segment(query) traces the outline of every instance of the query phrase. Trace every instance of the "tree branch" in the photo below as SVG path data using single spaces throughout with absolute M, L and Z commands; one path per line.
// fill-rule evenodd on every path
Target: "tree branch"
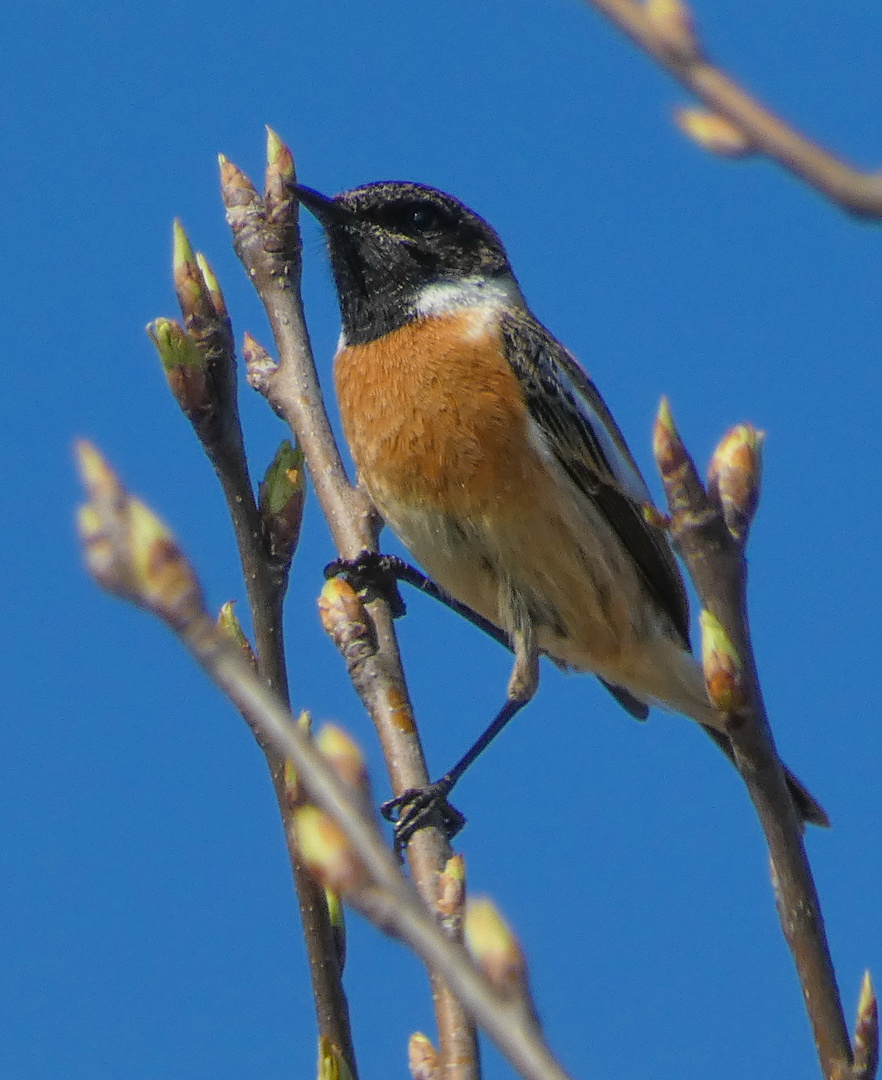
M 218 282 L 204 257 L 195 255 L 180 224 L 175 223 L 174 282 L 184 322 L 183 330 L 166 320 L 158 320 L 147 329 L 159 351 L 171 387 L 214 468 L 226 500 L 241 561 L 254 632 L 258 673 L 287 703 L 288 693 L 282 622 L 282 607 L 293 549 L 296 545 L 302 501 L 295 501 L 294 522 L 281 520 L 289 531 L 287 549 L 282 556 L 272 550 L 268 538 L 272 515 L 265 519 L 255 499 L 246 458 L 237 402 L 235 354 L 231 321 Z M 284 761 L 262 743 L 283 825 L 302 922 L 320 1035 L 339 1051 L 357 1080 L 357 1070 L 346 999 L 325 894 L 304 868 L 292 840 L 284 776 Z
M 280 356 L 277 368 L 264 366 L 256 385 L 297 436 L 319 502 L 328 522 L 340 558 L 355 559 L 362 551 L 377 551 L 378 517 L 364 494 L 349 484 L 327 419 L 304 318 L 300 293 L 300 240 L 297 219 L 298 205 L 290 190 L 296 181 L 291 153 L 270 131 L 268 141 L 268 164 L 263 198 L 241 171 L 223 158 L 221 162 L 222 193 L 237 252 L 266 309 Z M 366 605 L 376 649 L 349 673 L 378 733 L 394 794 L 427 784 L 429 779 L 411 707 L 388 603 L 380 597 Z M 477 1080 L 480 1071 L 475 1030 L 455 999 L 431 971 L 442 1066 L 449 1080 Z M 425 829 L 408 845 L 408 860 L 415 885 L 431 910 L 437 901 L 438 877 L 452 854 L 445 836 L 439 829 Z
M 335 841 L 343 870 L 334 887 L 378 926 L 404 942 L 438 973 L 525 1080 L 568 1080 L 544 1040 L 524 986 L 512 987 L 511 964 L 494 978 L 477 967 L 460 942 L 451 939 L 436 919 L 437 905 L 427 906 L 396 863 L 357 789 L 342 780 L 306 733 L 301 730 L 278 694 L 259 677 L 240 649 L 217 627 L 205 610 L 201 589 L 192 568 L 168 530 L 143 503 L 131 497 L 94 448 L 81 442 L 77 447 L 81 472 L 90 500 L 80 511 L 78 522 L 88 568 L 98 584 L 121 597 L 139 605 L 163 620 L 246 719 L 259 742 L 281 759 L 292 762 L 300 784 L 315 805 L 330 816 L 344 841 Z
M 655 427 L 654 448 L 669 504 L 672 540 L 693 581 L 702 606 L 703 656 L 709 696 L 721 713 L 734 753 L 734 760 L 754 804 L 770 851 L 775 895 L 784 934 L 794 957 L 823 1072 L 827 1080 L 856 1080 L 850 1042 L 825 933 L 821 909 L 802 838 L 802 830 L 790 798 L 764 706 L 749 632 L 746 597 L 747 569 L 745 555 L 747 533 L 759 496 L 759 437 L 744 424 L 724 438 L 712 459 L 708 489 L 703 485 L 663 401 Z
M 882 219 L 882 174 L 859 171 L 800 133 L 740 87 L 733 79 L 706 58 L 692 27 L 689 9 L 675 0 L 648 0 L 644 5 L 631 0 L 586 0 L 715 113 L 725 117 L 744 135 L 750 148 L 765 155 L 848 212 L 867 218 Z

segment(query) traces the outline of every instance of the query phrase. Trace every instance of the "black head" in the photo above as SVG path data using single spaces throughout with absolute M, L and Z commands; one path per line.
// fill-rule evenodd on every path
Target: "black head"
M 513 281 L 505 250 L 493 229 L 480 217 L 456 199 L 436 189 L 415 183 L 390 181 L 369 184 L 330 198 L 303 186 L 295 189 L 300 200 L 318 219 L 326 233 L 332 267 L 338 291 L 345 339 L 349 344 L 364 343 L 401 326 L 415 313 L 421 295 L 428 285 L 472 279 L 482 281 L 497 278 Z

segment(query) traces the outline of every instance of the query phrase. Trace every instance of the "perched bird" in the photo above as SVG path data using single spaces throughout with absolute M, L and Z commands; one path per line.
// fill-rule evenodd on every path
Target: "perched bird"
M 443 797 L 482 748 L 536 691 L 540 653 L 562 667 L 596 674 L 627 709 L 642 720 L 653 703 L 697 720 L 731 757 L 721 718 L 707 698 L 702 670 L 690 650 L 687 596 L 665 532 L 648 520 L 649 491 L 615 421 L 587 373 L 528 309 L 499 237 L 484 220 L 451 195 L 411 182 L 378 182 L 328 197 L 300 185 L 295 192 L 324 228 L 342 316 L 342 332 L 333 370 L 344 432 L 361 482 L 381 515 L 428 574 L 448 594 L 504 632 L 516 656 L 506 703 L 486 735 L 438 784 Z M 826 824 L 824 811 L 789 772 L 786 779 L 802 819 Z

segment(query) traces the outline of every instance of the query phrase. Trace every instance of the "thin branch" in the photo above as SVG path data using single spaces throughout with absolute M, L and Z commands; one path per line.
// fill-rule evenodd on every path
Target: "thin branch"
M 303 313 L 300 291 L 301 260 L 296 200 L 290 194 L 295 178 L 291 153 L 270 131 L 265 192 L 262 198 L 241 171 L 223 158 L 221 162 L 222 193 L 237 252 L 266 309 L 279 353 L 279 367 L 264 371 L 256 384 L 297 436 L 319 502 L 328 521 L 339 556 L 350 561 L 364 551 L 377 551 L 378 517 L 364 494 L 349 484 L 326 414 Z M 377 730 L 394 794 L 428 784 L 429 779 L 405 681 L 389 606 L 382 597 L 366 605 L 377 649 L 354 669 L 349 668 L 357 691 Z M 442 1066 L 448 1080 L 476 1080 L 480 1072 L 476 1032 L 459 1004 L 430 968 Z M 439 829 L 426 829 L 409 845 L 407 855 L 414 883 L 430 909 L 437 902 L 438 876 L 452 854 L 445 836 Z
M 366 818 L 348 788 L 344 786 L 297 727 L 282 703 L 253 676 L 244 660 L 221 641 L 209 623 L 189 627 L 183 639 L 201 665 L 255 727 L 262 738 L 295 763 L 299 777 L 315 803 L 334 817 L 345 833 L 373 879 L 373 885 L 346 897 L 371 921 L 412 948 L 432 970 L 437 971 L 517 1071 L 528 1080 L 566 1080 L 566 1074 L 551 1054 L 536 1022 L 528 1017 L 521 1004 L 496 991 L 458 943 L 450 939 L 401 872 L 373 821 Z
M 736 429 L 721 443 L 712 461 L 710 487 L 706 490 L 663 402 L 656 425 L 654 447 L 671 514 L 671 536 L 695 586 L 702 606 L 705 674 L 711 698 L 721 711 L 734 753 L 734 760 L 754 804 L 771 854 L 775 895 L 784 934 L 793 955 L 824 1075 L 829 1080 L 847 1080 L 852 1077 L 852 1051 L 825 933 L 821 909 L 802 838 L 802 830 L 789 795 L 762 698 L 748 624 L 746 597 L 747 572 L 745 549 L 747 530 L 758 498 L 759 476 L 758 440 L 742 433 L 752 429 Z
M 684 25 L 690 20 L 688 10 L 684 4 L 678 33 L 673 33 L 665 21 L 652 15 L 659 5 L 628 0 L 585 0 L 588 4 L 600 12 L 714 112 L 723 116 L 745 135 L 753 149 L 764 154 L 849 213 L 869 218 L 882 219 L 882 175 L 857 170 L 796 130 L 754 98 L 705 56 L 693 31 Z
M 130 496 L 93 446 L 82 443 L 77 446 L 81 474 L 90 500 L 79 512 L 78 524 L 89 570 L 99 585 L 155 614 L 167 624 L 249 723 L 258 741 L 283 760 L 292 761 L 298 780 L 314 804 L 335 820 L 352 852 L 346 856 L 351 876 L 346 899 L 387 932 L 404 942 L 441 976 L 525 1080 L 567 1080 L 567 1075 L 551 1054 L 524 995 L 501 991 L 476 965 L 460 943 L 450 938 L 393 858 L 373 818 L 368 816 L 361 793 L 342 781 L 306 733 L 300 729 L 279 695 L 255 673 L 251 664 L 206 613 L 201 588 L 188 561 L 167 529 L 144 504 Z
M 287 703 L 288 693 L 282 622 L 282 607 L 291 557 L 280 562 L 269 548 L 264 519 L 256 502 L 247 463 L 237 401 L 235 355 L 231 323 L 219 285 L 205 258 L 194 255 L 182 228 L 176 222 L 174 261 L 175 283 L 186 333 L 202 358 L 204 379 L 200 382 L 201 398 L 181 401 L 181 393 L 176 394 L 214 468 L 226 500 L 241 561 L 255 636 L 258 673 Z M 325 894 L 305 869 L 292 841 L 284 777 L 284 762 L 271 747 L 262 745 L 280 812 L 301 917 L 313 989 L 319 1033 L 341 1054 L 357 1080 L 357 1070 L 346 999 Z M 165 356 L 163 361 L 173 389 L 177 388 Z M 150 334 L 163 354 L 154 323 Z

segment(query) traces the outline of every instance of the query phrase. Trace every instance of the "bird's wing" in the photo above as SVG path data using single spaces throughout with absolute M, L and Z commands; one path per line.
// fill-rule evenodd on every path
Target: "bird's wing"
M 601 510 L 635 564 L 652 598 L 668 616 L 688 649 L 688 602 L 683 583 L 664 531 L 648 522 L 645 511 L 652 503 L 651 496 L 620 431 L 592 381 L 571 354 L 526 312 L 503 316 L 502 329 L 508 358 L 521 383 L 531 418 L 536 423 L 547 446 L 577 488 Z

